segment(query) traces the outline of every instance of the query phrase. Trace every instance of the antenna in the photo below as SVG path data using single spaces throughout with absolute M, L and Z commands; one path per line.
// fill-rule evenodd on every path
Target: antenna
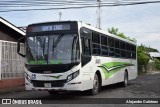
M 62 12 L 60 10 L 59 15 L 59 21 L 61 21 Z
M 101 6 L 101 0 L 97 0 L 97 3 L 98 7 L 96 12 L 97 14 L 97 28 L 101 29 L 101 12 L 102 12 L 101 8 L 102 4 Z

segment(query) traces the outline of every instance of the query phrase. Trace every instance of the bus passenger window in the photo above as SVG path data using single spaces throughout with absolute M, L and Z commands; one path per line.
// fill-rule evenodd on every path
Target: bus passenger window
M 119 48 L 120 47 L 119 44 L 119 40 L 115 39 L 115 48 Z
M 120 57 L 121 55 L 120 56 L 120 51 L 121 50 L 117 49 L 115 51 L 115 57 Z
M 86 38 L 82 37 L 84 38 L 80 38 L 82 39 L 82 51 L 83 55 L 91 55 L 90 41 L 90 39 Z
M 107 36 L 101 36 L 101 45 L 103 45 L 107 46 Z
M 114 56 L 115 55 L 114 48 L 109 48 L 109 56 Z
M 98 55 L 100 55 L 100 45 L 94 44 L 93 45 L 93 54 Z
M 92 35 L 92 42 L 95 43 L 100 44 L 100 34 L 93 32 Z
M 102 46 L 101 52 L 103 54 L 101 55 L 108 56 L 108 47 Z
M 121 50 L 121 57 L 123 58 L 127 57 L 125 55 L 126 52 L 123 50 Z
M 114 38 L 110 37 L 108 37 L 108 44 L 110 47 L 114 47 Z

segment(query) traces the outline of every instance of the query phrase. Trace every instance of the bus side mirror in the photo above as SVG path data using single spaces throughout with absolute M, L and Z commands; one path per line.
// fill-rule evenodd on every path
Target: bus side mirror
M 20 52 L 20 41 L 24 40 L 25 38 L 26 37 L 21 37 L 23 38 L 18 39 L 17 44 L 17 52 L 20 56 L 24 57 L 27 56 L 21 53 Z

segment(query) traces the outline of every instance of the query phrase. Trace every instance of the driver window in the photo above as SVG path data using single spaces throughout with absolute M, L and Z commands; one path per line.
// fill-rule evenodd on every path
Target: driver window
M 87 29 L 83 28 L 81 28 L 81 36 L 82 50 L 82 54 L 85 55 L 90 56 L 91 54 L 91 40 L 90 39 L 91 35 L 91 31 Z

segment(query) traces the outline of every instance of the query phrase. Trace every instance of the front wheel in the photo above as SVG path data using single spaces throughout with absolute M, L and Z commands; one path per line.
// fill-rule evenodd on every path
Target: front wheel
M 93 95 L 94 95 L 98 94 L 100 87 L 99 79 L 97 74 L 95 74 L 93 82 L 93 88 L 90 90 L 89 91 L 90 94 Z

